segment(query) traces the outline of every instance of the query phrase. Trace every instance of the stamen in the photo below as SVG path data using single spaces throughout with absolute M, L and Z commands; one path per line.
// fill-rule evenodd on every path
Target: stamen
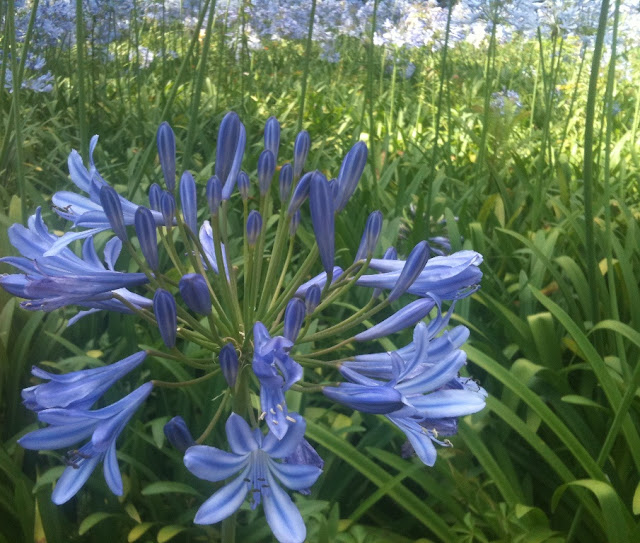
M 298 422 L 294 418 L 288 415 L 286 416 L 286 420 L 290 422 L 294 423 Z

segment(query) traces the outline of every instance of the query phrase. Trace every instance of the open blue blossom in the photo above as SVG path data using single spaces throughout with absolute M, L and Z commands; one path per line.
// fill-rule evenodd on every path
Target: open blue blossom
M 454 300 L 468 296 L 477 289 L 482 276 L 479 266 L 482 262 L 482 256 L 475 251 L 463 250 L 448 256 L 435 257 L 428 260 L 422 271 L 405 292 L 419 296 L 434 294 L 444 300 Z M 406 262 L 402 260 L 371 259 L 369 267 L 381 273 L 361 276 L 357 281 L 357 285 L 392 290 L 396 285 L 401 275 Z
M 271 337 L 266 328 L 260 321 L 254 324 L 254 353 L 252 365 L 255 374 L 260 382 L 260 391 L 261 417 L 265 419 L 271 431 L 278 439 L 282 439 L 287 431 L 289 417 L 285 400 L 284 393 L 296 382 L 302 378 L 303 368 L 288 355 L 293 343 L 282 336 Z
M 21 304 L 25 309 L 50 311 L 68 305 L 79 305 L 97 310 L 104 309 L 121 312 L 131 311 L 120 301 L 112 298 L 116 293 L 138 307 L 150 306 L 148 299 L 126 290 L 127 288 L 147 283 L 149 279 L 142 273 L 126 273 L 115 271 L 114 266 L 122 247 L 121 241 L 115 237 L 108 241 L 104 249 L 105 266 L 97 256 L 92 237 L 84 241 L 81 259 L 68 248 L 62 248 L 50 256 L 45 256 L 60 238 L 48 232 L 39 207 L 29 219 L 27 228 L 19 224 L 12 225 L 9 229 L 9 238 L 13 246 L 21 253 L 21 257 L 5 257 L 0 259 L 25 273 L 0 276 L 0 284 L 10 293 L 29 300 Z
M 212 447 L 200 445 L 191 447 L 185 452 L 184 461 L 186 468 L 199 478 L 214 482 L 225 480 L 235 474 L 239 475 L 212 495 L 199 509 L 195 517 L 195 524 L 211 524 L 219 522 L 234 513 L 242 504 L 249 492 L 252 509 L 262 502 L 267 521 L 274 535 L 280 543 L 302 543 L 306 536 L 306 528 L 300 513 L 286 492 L 279 486 L 278 481 L 284 486 L 292 490 L 306 490 L 317 480 L 322 471 L 315 462 L 307 463 L 296 462 L 290 463 L 278 462 L 293 455 L 303 441 L 306 424 L 301 416 L 293 414 L 282 438 L 271 432 L 264 436 L 258 428 L 252 431 L 244 419 L 234 413 L 227 420 L 226 431 L 231 453 Z M 299 454 L 296 459 L 303 460 Z
M 328 397 L 346 405 L 366 412 L 383 414 L 404 432 L 419 458 L 427 465 L 434 465 L 436 458 L 436 450 L 433 443 L 448 444 L 438 440 L 439 427 L 449 434 L 455 429 L 455 419 L 482 410 L 485 405 L 486 392 L 472 381 L 458 377 L 458 372 L 466 361 L 466 354 L 459 349 L 448 349 L 439 357 L 429 356 L 429 346 L 434 334 L 443 326 L 441 320 L 436 327 L 419 323 L 414 330 L 413 348 L 407 361 L 396 352 L 391 353 L 383 365 L 379 363 L 377 370 L 380 374 L 384 364 L 384 373 L 392 378 L 386 382 L 368 377 L 347 363 L 340 368 L 341 373 L 351 382 L 334 387 L 326 387 L 323 391 Z M 394 408 L 393 403 L 383 401 L 392 395 L 392 391 L 400 396 L 400 407 Z M 356 394 L 366 398 L 365 409 L 360 409 L 352 399 Z
M 50 381 L 23 389 L 22 394 L 24 406 L 33 411 L 40 411 L 51 408 L 88 409 L 117 381 L 134 369 L 146 358 L 146 351 L 141 351 L 115 363 L 101 367 L 77 371 L 66 374 L 54 374 L 36 367 L 32 367 L 32 374 L 36 377 Z
M 90 148 L 90 169 L 86 169 L 78 152 L 74 150 L 69 155 L 68 164 L 71 180 L 78 188 L 90 196 L 86 197 L 73 192 L 65 191 L 59 191 L 53 195 L 52 200 L 56 213 L 66 219 L 73 222 L 74 226 L 86 228 L 86 230 L 68 232 L 56 240 L 48 250 L 46 256 L 55 255 L 73 241 L 77 239 L 84 239 L 112 227 L 101 202 L 100 195 L 101 189 L 109 186 L 99 173 L 94 162 L 93 153 L 98 141 L 98 135 L 91 137 Z M 136 211 L 139 206 L 119 195 L 119 200 L 122 211 L 124 225 L 133 225 Z M 164 224 L 163 215 L 153 209 L 152 213 L 157 225 Z
M 122 479 L 116 456 L 116 440 L 135 412 L 149 395 L 152 389 L 152 383 L 148 382 L 114 404 L 98 410 L 55 408 L 39 411 L 38 418 L 41 422 L 49 423 L 48 427 L 32 431 L 17 441 L 23 448 L 35 450 L 47 450 L 67 448 L 91 436 L 89 441 L 79 449 L 68 451 L 65 460 L 67 467 L 58 481 L 52 495 L 52 501 L 58 505 L 66 502 L 76 494 L 88 479 L 100 461 L 104 461 L 104 474 L 107 484 L 112 492 L 117 495 L 122 495 L 123 491 Z

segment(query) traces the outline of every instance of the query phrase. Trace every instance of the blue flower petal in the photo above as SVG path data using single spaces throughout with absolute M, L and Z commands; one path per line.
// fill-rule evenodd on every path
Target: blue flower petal
M 93 420 L 85 421 L 63 426 L 52 426 L 32 431 L 18 440 L 18 442 L 23 448 L 33 450 L 54 450 L 69 447 L 77 443 L 91 435 L 97 423 Z
M 101 458 L 101 455 L 97 455 L 91 458 L 81 460 L 76 468 L 72 466 L 67 467 L 58 481 L 52 495 L 52 500 L 57 506 L 65 503 L 73 497 L 80 489 L 88 479 L 95 469 Z
M 323 470 L 313 465 L 305 464 L 278 463 L 270 459 L 268 459 L 269 465 L 272 472 L 285 487 L 294 490 L 300 490 L 307 489 L 313 485 Z
M 411 404 L 425 416 L 431 419 L 439 418 L 463 416 L 477 412 L 484 408 L 485 404 L 485 399 L 483 395 L 466 390 L 440 390 L 424 396 L 411 399 Z
M 195 445 L 187 449 L 184 458 L 184 463 L 188 470 L 196 476 L 201 479 L 213 482 L 221 481 L 230 477 L 245 467 L 249 461 L 248 455 L 239 455 L 220 450 L 214 447 L 199 445 Z
M 194 519 L 194 524 L 211 524 L 219 522 L 234 513 L 242 504 L 249 490 L 249 485 L 245 479 L 248 478 L 250 467 L 247 468 L 241 475 L 231 482 L 223 487 L 206 500 L 198 510 Z
M 263 507 L 267 521 L 276 539 L 281 543 L 303 543 L 306 537 L 306 527 L 299 511 L 292 501 L 288 494 L 283 491 L 277 484 L 273 476 L 269 472 L 267 479 L 269 486 L 269 492 L 263 492 Z
M 303 439 L 306 428 L 306 422 L 299 414 L 293 413 L 289 415 L 296 422 L 290 422 L 284 436 L 280 438 L 272 432 L 266 435 L 261 448 L 273 458 L 284 458 L 292 453 Z
M 115 495 L 120 496 L 123 494 L 123 487 L 122 478 L 116 456 L 116 444 L 114 439 L 106 452 L 104 459 L 103 473 L 108 486 Z
M 259 446 L 253 436 L 250 428 L 247 422 L 241 417 L 235 413 L 232 413 L 228 419 L 225 427 L 230 448 L 235 453 L 239 455 L 243 455 L 257 449 Z

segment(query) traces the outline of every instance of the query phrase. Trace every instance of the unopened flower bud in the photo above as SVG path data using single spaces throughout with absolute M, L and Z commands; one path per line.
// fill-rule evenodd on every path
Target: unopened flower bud
M 220 125 L 218 136 L 216 152 L 215 174 L 220 180 L 223 185 L 222 194 L 223 199 L 228 200 L 235 185 L 240 169 L 246 142 L 246 131 L 238 116 L 235 112 L 229 112 L 223 119 Z
M 272 116 L 267 121 L 265 125 L 264 139 L 265 149 L 270 151 L 273 154 L 275 162 L 277 162 L 280 140 L 280 125 L 276 118 Z
M 396 283 L 388 297 L 388 301 L 394 301 L 406 292 L 423 270 L 428 259 L 429 255 L 429 247 L 427 242 L 423 240 L 417 244 L 408 256 Z
M 362 174 L 367 161 L 368 151 L 365 142 L 357 142 L 347 154 L 344 159 L 339 173 L 338 180 L 339 187 L 336 201 L 335 202 L 335 212 L 339 212 L 345 207 L 355 190 Z
M 312 314 L 320 303 L 321 295 L 321 289 L 319 285 L 315 284 L 309 287 L 306 292 L 305 297 L 305 304 L 307 316 L 308 315 Z
M 197 212 L 196 189 L 195 181 L 191 173 L 186 170 L 181 177 L 180 186 L 180 195 L 182 212 L 185 224 L 194 233 L 198 233 L 197 222 Z
M 279 178 L 279 192 L 281 203 L 286 203 L 290 195 L 292 186 L 293 178 L 293 169 L 290 163 L 285 163 L 282 167 L 280 171 Z
M 185 452 L 190 447 L 196 444 L 183 418 L 179 416 L 177 416 L 168 421 L 164 426 L 164 433 L 170 444 L 180 452 Z
M 238 176 L 238 190 L 244 203 L 247 201 L 249 197 L 250 181 L 249 176 L 242 170 Z
M 310 147 L 310 137 L 307 131 L 301 131 L 296 138 L 294 146 L 294 176 L 297 180 L 302 173 L 308 154 Z
M 355 258 L 355 261 L 364 260 L 372 255 L 377 245 L 381 230 L 383 219 L 382 213 L 379 211 L 374 211 L 369 216 L 361 240 L 360 245 Z
M 258 160 L 258 168 L 257 166 L 259 190 L 262 197 L 268 193 L 275 170 L 275 158 L 272 152 L 268 150 L 264 150 L 261 154 Z
M 295 343 L 305 318 L 305 304 L 300 298 L 294 297 L 288 303 L 285 311 L 284 320 L 284 337 Z
M 153 183 L 150 187 L 149 192 L 149 198 L 150 208 L 155 211 L 160 211 L 161 207 L 160 206 L 160 202 L 162 194 L 162 189 L 157 183 Z
M 299 209 L 309 195 L 310 187 L 310 182 L 315 172 L 309 172 L 303 176 L 297 184 L 288 207 L 288 215 L 293 216 Z
M 258 211 L 252 210 L 249 214 L 247 220 L 246 229 L 247 235 L 247 239 L 249 246 L 254 246 L 261 232 L 262 226 L 262 219 L 261 215 Z
M 119 195 L 117 193 L 112 187 L 105 185 L 100 190 L 100 202 L 111 227 L 118 238 L 123 241 L 128 240 L 127 236 L 122 208 Z
M 152 212 L 147 208 L 140 206 L 136 211 L 134 217 L 134 225 L 142 253 L 150 268 L 155 271 L 158 269 L 158 262 L 157 239 L 156 227 Z
M 173 348 L 176 342 L 177 328 L 177 310 L 175 301 L 171 293 L 163 289 L 157 289 L 153 299 L 153 306 L 156 319 L 161 336 L 165 345 L 169 348 Z
M 211 300 L 208 286 L 206 280 L 202 275 L 195 273 L 191 273 L 183 276 L 179 282 L 179 288 L 181 296 L 189 309 L 196 313 L 204 315 L 211 313 Z
M 236 383 L 238 372 L 238 357 L 235 349 L 232 343 L 228 343 L 221 348 L 219 355 L 219 360 L 222 372 L 230 388 L 234 388 Z
M 165 225 L 168 226 L 172 225 L 175 217 L 176 204 L 173 195 L 168 192 L 164 192 L 160 200 L 161 207 L 161 211 Z
M 324 175 L 316 171 L 311 179 L 310 192 L 310 203 L 311 217 L 316 240 L 319 250 L 321 261 L 327 274 L 331 274 L 333 269 L 335 254 L 334 209 L 332 196 L 330 187 Z
M 157 144 L 159 159 L 167 189 L 171 192 L 175 191 L 176 160 L 176 150 L 175 137 L 172 129 L 166 121 L 160 124 L 157 133 Z

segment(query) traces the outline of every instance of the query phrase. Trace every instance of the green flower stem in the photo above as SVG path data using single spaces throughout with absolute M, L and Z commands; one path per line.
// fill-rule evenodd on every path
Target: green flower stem
M 220 372 L 220 368 L 216 368 L 215 370 L 200 377 L 193 379 L 185 381 L 176 382 L 172 382 L 157 380 L 153 380 L 151 381 L 154 387 L 171 388 L 179 388 L 186 387 L 198 384 L 207 380 L 216 375 Z
M 255 247 L 247 246 L 247 259 L 245 262 L 244 276 L 245 286 L 243 302 L 244 310 L 244 319 L 248 326 L 253 322 L 253 309 L 251 306 L 253 299 L 254 283 L 253 279 L 254 271 L 254 260 L 256 252 Z
M 287 238 L 287 234 L 286 230 L 290 221 L 289 215 L 285 213 L 285 208 L 282 206 L 279 214 L 278 225 L 269 263 L 268 266 L 261 298 L 256 315 L 256 317 L 259 321 L 266 308 L 269 299 L 269 295 L 273 290 L 276 279 L 276 269 L 281 260 L 282 253 Z M 273 295 L 277 295 L 277 288 Z
M 256 297 L 260 291 L 264 295 L 265 291 L 262 287 L 262 266 L 264 258 L 264 250 L 268 220 L 271 214 L 266 212 L 271 209 L 270 203 L 269 192 L 260 200 L 260 213 L 263 221 L 261 231 L 256 244 L 256 249 L 253 255 L 253 262 L 254 266 L 252 271 L 251 286 L 252 284 L 251 297 L 249 298 L 251 314 L 252 319 L 256 313 L 257 309 L 257 302 Z
M 159 228 L 162 243 L 173 264 L 179 272 L 181 276 L 186 274 L 186 270 L 182 264 L 181 260 L 179 259 L 173 241 L 169 239 L 172 237 L 172 233 L 173 229 L 171 225 L 165 225 L 165 228 Z
M 223 412 L 229 397 L 229 388 L 223 392 L 222 399 L 213 417 L 208 425 L 204 431 L 201 435 L 196 441 L 197 444 L 202 444 L 214 428 L 221 416 Z
M 273 303 L 271 305 L 264 320 L 267 321 L 271 320 L 274 316 L 284 309 L 290 298 L 304 281 L 316 260 L 319 255 L 319 250 L 317 244 L 316 244 L 307 256 L 305 260 L 300 266 L 298 270 L 292 279 L 289 286 L 279 298 Z
M 181 352 L 178 349 L 178 354 L 172 352 L 170 353 L 149 348 L 145 348 L 148 355 L 158 358 L 162 358 L 170 360 L 174 360 L 191 364 L 191 363 L 196 364 L 198 369 L 211 369 L 211 364 L 206 364 L 205 366 L 202 362 L 202 359 L 195 359 L 187 357 Z
M 305 385 L 301 382 L 292 385 L 291 390 L 299 392 L 322 392 L 323 388 L 327 386 L 337 386 L 340 384 L 337 382 L 320 385 L 312 384 L 314 385 Z
M 213 221 L 212 225 L 214 248 L 219 271 L 218 276 L 222 294 L 223 301 L 227 304 L 229 309 L 226 313 L 230 320 L 231 326 L 231 333 L 240 329 L 240 325 L 243 321 L 242 314 L 237 297 L 233 295 L 231 284 L 233 281 L 233 275 L 231 262 L 226 254 L 230 278 L 227 278 L 227 274 L 222 253 L 222 239 L 224 235 L 221 230 L 220 225 L 218 221 Z M 226 223 L 225 217 L 222 222 Z
M 290 236 L 289 241 L 289 246 L 283 267 L 282 268 L 278 282 L 273 293 L 273 295 L 268 307 L 271 308 L 276 302 L 279 293 L 281 289 L 285 279 L 288 268 L 292 258 L 295 244 L 295 236 Z
M 128 308 L 136 315 L 142 318 L 153 325 L 153 326 L 157 326 L 157 323 L 154 318 L 153 314 L 146 310 L 138 307 L 133 304 L 116 292 L 112 292 L 112 297 L 118 300 L 122 303 Z
M 319 360 L 305 355 L 292 355 L 295 361 L 303 365 L 317 366 L 320 367 L 329 366 L 335 368 L 339 367 L 340 363 L 336 360 L 328 361 Z
M 376 301 L 372 298 L 366 305 L 341 323 L 311 335 L 298 342 L 300 343 L 304 343 L 329 337 L 339 332 L 343 332 L 360 324 L 386 307 L 391 303 L 386 299 L 374 307 L 371 307 Z

